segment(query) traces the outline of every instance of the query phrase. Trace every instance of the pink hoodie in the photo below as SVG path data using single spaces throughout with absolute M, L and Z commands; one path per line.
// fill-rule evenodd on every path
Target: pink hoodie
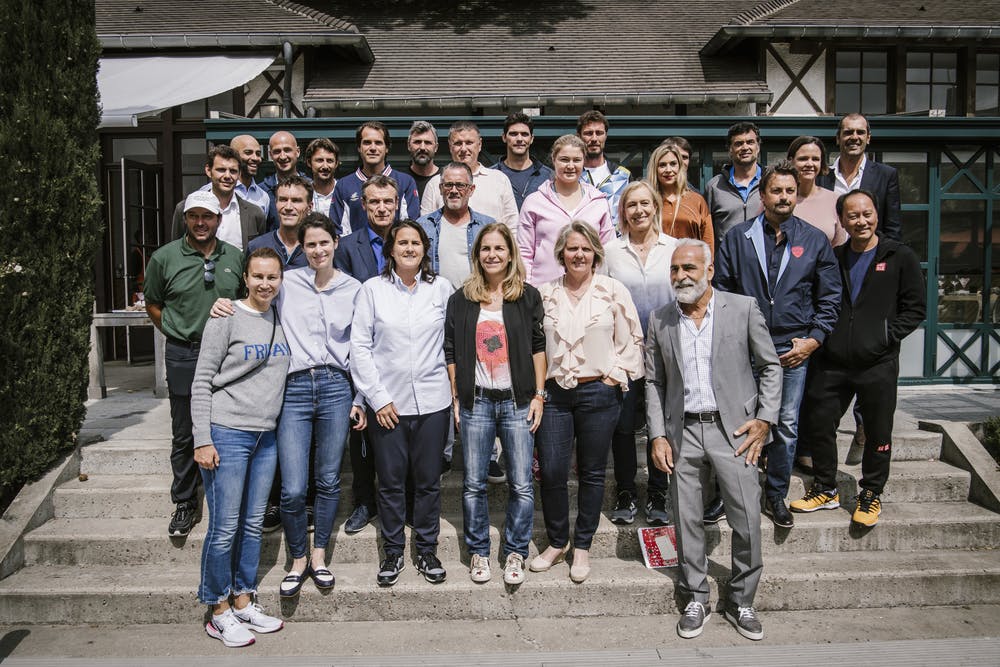
M 551 179 L 542 184 L 537 191 L 531 194 L 525 199 L 521 209 L 517 231 L 517 241 L 527 274 L 527 282 L 537 287 L 562 275 L 565 271 L 554 255 L 554 245 L 561 230 L 573 220 L 580 220 L 589 224 L 597 231 L 603 245 L 615 237 L 609 204 L 606 195 L 590 185 L 582 183 L 583 197 L 574 211 L 566 211 L 554 190 Z

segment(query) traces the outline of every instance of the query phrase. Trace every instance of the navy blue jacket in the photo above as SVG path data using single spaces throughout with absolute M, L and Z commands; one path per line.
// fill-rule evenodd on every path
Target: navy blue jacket
M 897 170 L 891 166 L 876 162 L 869 157 L 866 162 L 865 168 L 859 187 L 875 195 L 878 219 L 877 232 L 881 238 L 903 242 L 901 224 L 900 193 Z M 835 175 L 832 167 L 826 175 L 817 176 L 816 184 L 830 190 L 835 190 Z
M 362 187 L 368 178 L 359 167 L 356 171 L 339 179 L 335 185 L 329 216 L 335 225 L 339 225 L 343 237 L 367 226 L 368 217 L 362 201 Z M 381 174 L 391 177 L 397 182 L 400 197 L 395 220 L 410 219 L 415 220 L 420 217 L 420 201 L 416 184 L 409 174 L 394 169 L 387 165 Z
M 340 240 L 334 255 L 334 264 L 336 268 L 341 270 L 363 283 L 370 278 L 378 275 L 378 266 L 369 235 L 369 227 L 365 225 Z
M 787 236 L 774 293 L 769 293 L 763 231 L 764 218 L 762 214 L 756 218 L 734 226 L 723 238 L 717 249 L 713 286 L 723 291 L 751 296 L 757 299 L 776 348 L 794 338 L 812 337 L 821 344 L 834 327 L 839 314 L 842 286 L 839 265 L 824 233 L 793 215 L 781 225 L 781 231 Z

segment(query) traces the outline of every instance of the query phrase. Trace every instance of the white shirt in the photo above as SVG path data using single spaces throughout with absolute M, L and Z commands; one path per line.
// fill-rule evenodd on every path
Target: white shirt
M 476 386 L 496 390 L 504 390 L 512 388 L 509 360 L 509 350 L 502 310 L 490 311 L 481 308 L 477 323 L 475 340 L 476 356 Z
M 670 279 L 670 263 L 677 241 L 667 234 L 661 233 L 648 252 L 644 266 L 630 242 L 627 235 L 613 239 L 607 243 L 605 261 L 599 271 L 619 280 L 629 290 L 636 308 L 643 331 L 645 334 L 650 313 L 673 299 L 674 295 Z
M 424 282 L 420 273 L 411 292 L 393 272 L 391 280 L 379 275 L 370 279 L 363 284 L 352 324 L 351 339 L 351 373 L 356 387 L 365 397 L 368 404 L 376 411 L 392 402 L 400 415 L 423 415 L 446 409 L 452 404 L 451 388 L 444 357 L 444 325 L 447 302 L 453 291 L 451 284 L 440 277 L 432 283 Z
M 840 156 L 834 162 L 833 168 L 834 174 L 834 192 L 839 195 L 861 188 L 861 180 L 867 164 L 867 156 L 863 156 L 855 178 L 848 184 L 840 170 Z
M 599 186 L 602 183 L 611 175 L 607 160 L 605 160 L 600 166 L 592 168 L 585 168 L 586 176 L 589 176 L 589 183 L 586 179 L 586 177 L 580 179 L 595 187 Z
M 683 361 L 682 373 L 684 384 L 684 411 L 693 413 L 718 411 L 712 383 L 712 359 L 711 354 L 713 331 L 715 296 L 713 292 L 699 330 L 694 321 L 682 312 L 679 302 L 675 302 L 680 316 L 680 324 L 678 331 L 681 354 Z
M 347 372 L 350 366 L 351 323 L 361 288 L 360 282 L 340 270 L 330 284 L 320 292 L 315 285 L 315 271 L 307 266 L 286 271 L 279 295 L 278 306 L 282 327 L 292 353 L 292 360 L 288 369 L 289 373 L 316 367 L 332 366 Z
M 313 198 L 313 210 L 324 214 L 329 217 L 331 205 L 333 200 L 333 190 L 330 194 L 324 195 L 314 191 Z
M 511 184 L 507 176 L 498 170 L 490 169 L 480 165 L 474 176 L 475 190 L 469 201 L 469 207 L 479 213 L 491 217 L 496 221 L 507 225 L 512 231 L 516 231 L 518 220 L 518 211 Z M 441 171 L 426 184 L 421 202 L 421 216 L 440 209 L 445 205 L 440 191 Z
M 462 285 L 471 272 L 467 236 L 468 222 L 460 225 L 454 225 L 442 217 L 440 225 L 438 248 L 439 274 L 451 282 L 456 289 Z
M 243 250 L 243 243 L 241 223 L 238 200 L 236 196 L 233 196 L 228 207 L 222 210 L 222 219 L 216 235 L 220 239 Z

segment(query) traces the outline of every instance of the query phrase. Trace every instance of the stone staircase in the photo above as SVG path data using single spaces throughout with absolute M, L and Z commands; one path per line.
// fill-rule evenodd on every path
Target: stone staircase
M 0 623 L 89 624 L 190 623 L 204 611 L 195 598 L 205 520 L 184 540 L 165 536 L 169 513 L 169 414 L 166 400 L 137 398 L 124 404 L 109 400 L 92 404 L 84 434 L 104 438 L 81 449 L 81 472 L 87 480 L 72 480 L 55 489 L 54 518 L 24 536 L 25 567 L 0 582 Z M 911 422 L 902 424 L 896 435 L 892 472 L 883 499 L 883 518 L 872 531 L 851 527 L 848 509 L 795 516 L 794 530 L 775 529 L 768 519 L 762 519 L 765 571 L 755 604 L 761 611 L 1000 603 L 1000 515 L 968 502 L 970 474 L 939 461 L 941 435 L 918 431 Z M 307 581 L 298 600 L 281 602 L 276 592 L 287 562 L 281 532 L 266 536 L 262 554 L 260 594 L 264 607 L 289 619 L 308 621 L 463 619 L 581 616 L 635 616 L 676 613 L 674 569 L 647 570 L 642 563 L 636 532 L 643 515 L 630 527 L 615 526 L 603 515 L 592 548 L 593 575 L 582 585 L 572 584 L 565 564 L 544 573 L 530 573 L 519 590 L 507 589 L 496 571 L 491 583 L 474 585 L 467 576 L 468 557 L 462 537 L 460 454 L 456 454 L 456 468 L 442 480 L 442 515 L 439 554 L 450 576 L 444 585 L 432 586 L 420 577 L 410 561 L 395 587 L 377 588 L 378 534 L 374 524 L 350 537 L 339 526 L 351 508 L 349 463 L 345 463 L 342 497 L 331 567 L 338 580 L 333 591 L 322 595 Z M 708 529 L 712 586 L 724 583 L 728 575 L 731 531 L 724 522 Z M 506 496 L 505 484 L 489 487 L 494 565 Z M 851 508 L 860 467 L 842 467 L 839 493 Z M 546 544 L 538 501 L 531 555 Z M 808 480 L 795 476 L 789 498 L 800 497 Z M 604 509 L 614 505 L 610 469 Z M 842 432 L 838 440 L 843 461 L 850 437 Z M 575 504 L 575 483 L 571 481 L 571 506 Z

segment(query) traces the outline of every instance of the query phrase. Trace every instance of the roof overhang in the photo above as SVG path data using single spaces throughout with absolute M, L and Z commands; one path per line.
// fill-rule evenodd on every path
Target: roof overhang
M 830 40 L 917 40 L 980 41 L 1000 42 L 1000 26 L 920 26 L 916 25 L 894 26 L 854 26 L 834 25 L 770 24 L 766 25 L 727 25 L 720 28 L 706 45 L 700 50 L 700 54 L 706 56 L 722 55 L 730 51 L 742 41 L 748 39 L 784 40 L 795 39 Z
M 280 47 L 286 42 L 296 46 L 334 46 L 353 49 L 360 61 L 369 64 L 375 61 L 374 55 L 365 36 L 358 33 L 344 32 L 228 32 L 169 33 L 107 33 L 97 35 L 104 52 L 115 51 L 195 49 L 257 49 L 269 47 Z

